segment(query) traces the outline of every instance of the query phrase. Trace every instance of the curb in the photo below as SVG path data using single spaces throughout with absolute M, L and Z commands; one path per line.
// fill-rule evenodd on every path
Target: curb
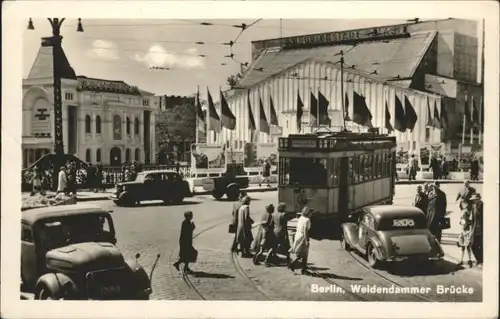
M 404 185 L 419 184 L 423 184 L 427 182 L 433 183 L 432 182 L 436 181 L 442 184 L 463 184 L 465 180 L 414 180 L 408 181 L 410 180 L 406 180 L 402 181 L 396 181 L 395 184 L 398 185 Z M 483 181 L 469 181 L 471 185 L 472 184 L 483 184 Z

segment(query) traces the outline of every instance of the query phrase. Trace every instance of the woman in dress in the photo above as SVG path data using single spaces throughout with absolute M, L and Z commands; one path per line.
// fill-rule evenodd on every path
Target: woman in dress
M 179 241 L 179 260 L 172 265 L 179 271 L 179 267 L 180 263 L 184 263 L 184 272 L 191 272 L 189 265 L 189 261 L 194 262 L 194 258 L 193 254 L 195 251 L 193 247 L 193 234 L 195 227 L 193 220 L 193 214 L 191 211 L 187 211 L 183 214 L 185 218 L 181 225 L 181 229 Z
M 242 200 L 242 204 L 238 211 L 238 219 L 236 233 L 236 237 L 243 257 L 251 257 L 250 248 L 252 241 L 253 241 L 252 228 L 253 221 L 250 217 L 250 197 L 246 196 Z
M 276 240 L 276 252 L 280 254 L 284 254 L 286 257 L 286 263 L 288 264 L 290 261 L 290 255 L 289 251 L 290 247 L 287 224 L 288 223 L 288 219 L 285 212 L 287 206 L 283 203 L 280 203 L 277 208 L 277 211 L 272 214 L 273 221 L 274 225 L 274 233 Z
M 457 244 L 461 249 L 461 256 L 460 261 L 458 264 L 459 266 L 463 265 L 463 260 L 465 251 L 467 251 L 468 257 L 468 263 L 469 267 L 472 267 L 471 253 L 472 253 L 471 247 L 472 243 L 473 229 L 473 217 L 472 212 L 465 208 L 462 212 L 462 216 L 460 220 L 461 230 Z
M 296 257 L 293 261 L 288 264 L 288 268 L 292 271 L 295 271 L 295 266 L 300 259 L 301 263 L 301 273 L 306 274 L 307 263 L 309 248 L 309 232 L 311 225 L 310 217 L 312 214 L 312 210 L 307 207 L 303 208 L 301 215 L 298 219 L 296 228 L 296 233 L 294 237 L 294 242 L 291 247 L 290 252 L 294 253 Z
M 259 264 L 259 258 L 261 257 L 265 250 L 269 250 L 265 260 L 265 265 L 269 267 L 269 258 L 275 254 L 275 250 L 276 242 L 274 235 L 274 225 L 272 215 L 274 212 L 274 207 L 271 203 L 270 205 L 266 206 L 266 212 L 262 216 L 259 229 L 254 241 L 252 249 L 256 252 L 253 259 L 253 263 L 257 265 Z

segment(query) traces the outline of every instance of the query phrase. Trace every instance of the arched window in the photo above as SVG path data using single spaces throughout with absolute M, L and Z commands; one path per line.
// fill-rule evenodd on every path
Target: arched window
M 131 122 L 128 116 L 126 119 L 126 134 L 129 135 L 131 134 Z
M 91 163 L 91 149 L 86 149 L 86 153 L 85 158 L 86 156 L 86 161 L 87 163 Z
M 101 120 L 100 116 L 97 116 L 96 119 L 96 132 L 97 134 L 101 134 Z
M 97 149 L 96 152 L 96 162 L 99 163 L 101 162 L 101 149 Z
M 136 149 L 135 150 L 135 161 L 139 162 L 140 160 L 140 149 L 138 148 Z
M 90 134 L 91 132 L 91 119 L 90 115 L 86 115 L 85 120 L 85 132 Z
M 139 133 L 139 119 L 137 118 L 135 118 L 134 123 L 134 134 L 138 135 Z
M 116 140 L 121 140 L 122 130 L 122 125 L 121 118 L 119 115 L 115 115 L 113 118 L 113 139 Z
M 130 160 L 131 153 L 130 149 L 127 148 L 125 152 L 125 160 L 128 162 L 130 162 L 131 158 Z

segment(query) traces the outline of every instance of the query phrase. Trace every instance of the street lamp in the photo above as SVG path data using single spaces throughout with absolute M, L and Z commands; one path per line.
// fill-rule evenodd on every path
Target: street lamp
M 54 125 L 55 129 L 54 144 L 55 161 L 54 170 L 54 176 L 53 180 L 55 186 L 57 183 L 57 178 L 58 168 L 63 165 L 64 153 L 62 118 L 62 107 L 61 84 L 61 65 L 59 64 L 62 54 L 62 37 L 60 34 L 60 29 L 65 18 L 60 19 L 58 18 L 48 18 L 52 28 L 52 37 L 47 37 L 42 39 L 42 46 L 53 48 L 53 76 L 54 80 L 53 84 L 54 100 L 53 104 L 54 106 Z M 80 17 L 78 20 L 77 32 L 84 32 Z M 30 17 L 28 25 L 28 30 L 34 30 L 33 20 Z

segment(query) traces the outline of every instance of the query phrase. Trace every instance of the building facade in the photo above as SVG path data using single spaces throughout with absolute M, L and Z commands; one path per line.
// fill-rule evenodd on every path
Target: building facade
M 342 97 L 349 114 L 353 115 L 353 95 L 357 93 L 363 96 L 372 116 L 372 125 L 386 133 L 386 104 L 390 117 L 389 122 L 394 129 L 396 117 L 396 104 L 398 99 L 405 107 L 406 100 L 411 104 L 418 118 L 413 129 L 402 132 L 395 130 L 391 133 L 397 137 L 398 144 L 407 151 L 417 154 L 422 147 L 440 144 L 449 152 L 456 143 L 476 144 L 480 142 L 481 129 L 474 130 L 467 127 L 465 134 L 462 126 L 465 110 L 471 111 L 474 104 L 477 109 L 482 110 L 481 60 L 481 34 L 477 22 L 457 19 L 442 20 L 300 36 L 252 42 L 252 62 L 244 74 L 237 88 L 227 92 L 227 101 L 237 120 L 236 130 L 230 131 L 224 128 L 220 134 L 209 132 L 208 139 L 210 143 L 226 143 L 239 150 L 248 141 L 265 142 L 274 140 L 277 136 L 298 133 L 296 113 L 299 95 L 303 104 L 302 132 L 311 132 L 311 92 L 317 99 L 320 93 L 327 99 L 332 128 L 343 126 Z M 258 129 L 261 107 L 269 121 L 271 102 L 278 116 L 279 126 L 268 134 L 260 132 L 256 136 L 250 133 L 248 116 L 250 107 Z M 446 125 L 434 128 L 429 125 L 435 114 L 446 117 Z M 355 131 L 364 129 L 352 123 L 345 123 Z M 344 57 L 344 66 L 340 67 L 340 56 Z M 220 115 L 220 104 L 217 110 Z
M 122 81 L 113 81 L 77 76 L 63 53 L 61 62 L 62 78 L 61 85 L 64 152 L 75 156 L 88 163 L 117 166 L 127 161 L 137 161 L 143 163 L 154 162 L 156 153 L 155 128 L 157 109 L 153 93 L 143 91 Z M 22 133 L 23 167 L 28 167 L 44 155 L 53 152 L 54 138 L 53 78 L 52 47 L 41 47 L 27 78 L 23 80 L 23 118 Z

